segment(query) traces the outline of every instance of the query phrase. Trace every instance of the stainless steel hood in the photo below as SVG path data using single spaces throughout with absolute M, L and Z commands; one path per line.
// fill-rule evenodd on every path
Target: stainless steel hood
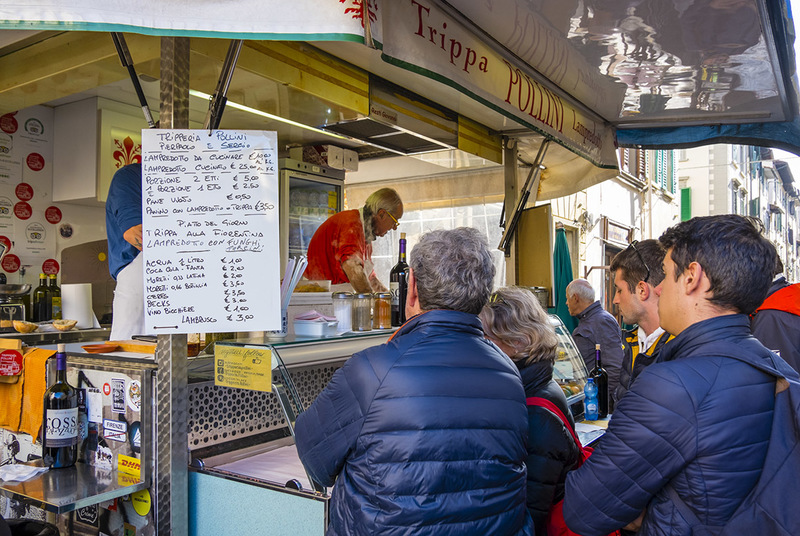
M 369 104 L 369 116 L 329 124 L 317 125 L 322 129 L 353 138 L 401 155 L 409 155 L 458 148 L 458 114 L 399 87 L 375 77 L 370 77 Z

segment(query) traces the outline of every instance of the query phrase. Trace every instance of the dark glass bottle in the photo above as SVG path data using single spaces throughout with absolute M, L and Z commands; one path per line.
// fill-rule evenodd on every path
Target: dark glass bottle
M 57 283 L 57 277 L 54 273 L 49 276 L 49 285 L 48 289 L 50 293 L 51 307 L 51 318 L 54 320 L 58 320 L 62 319 L 62 310 L 61 293 L 60 288 Z
M 390 273 L 391 309 L 391 326 L 401 326 L 406 320 L 405 308 L 408 280 L 409 267 L 406 261 L 406 242 L 405 233 L 401 233 L 399 243 L 399 257 L 398 262 L 392 269 Z
M 608 377 L 608 373 L 602 366 L 600 345 L 596 344 L 596 359 L 595 366 L 590 375 L 590 377 L 594 379 L 598 389 L 599 413 L 601 419 L 607 416 L 609 412 L 609 398 Z
M 39 286 L 36 287 L 33 293 L 33 322 L 39 322 L 49 320 L 51 319 L 52 305 L 50 298 L 50 294 L 47 282 L 47 277 L 44 273 L 40 273 L 39 280 Z
M 52 468 L 61 468 L 73 466 L 77 458 L 77 451 L 79 424 L 79 416 L 78 391 L 67 382 L 66 373 L 66 356 L 64 344 L 58 344 L 58 349 L 56 355 L 56 380 L 47 390 L 44 396 L 44 410 L 42 428 L 42 457 L 45 464 Z

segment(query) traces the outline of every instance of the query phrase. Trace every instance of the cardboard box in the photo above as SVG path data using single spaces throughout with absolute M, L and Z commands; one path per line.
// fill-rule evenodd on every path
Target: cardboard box
M 296 147 L 290 149 L 290 158 L 317 165 L 352 171 L 358 171 L 358 155 L 355 151 L 332 145 L 316 145 L 312 146 Z

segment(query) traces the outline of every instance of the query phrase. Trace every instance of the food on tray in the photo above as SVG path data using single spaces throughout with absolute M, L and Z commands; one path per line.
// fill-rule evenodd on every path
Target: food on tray
M 330 287 L 326 288 L 322 285 L 317 282 L 307 282 L 309 283 L 298 284 L 295 288 L 294 292 L 328 292 L 330 289 Z
M 58 320 L 54 320 L 52 323 L 55 328 L 60 331 L 67 331 L 73 329 L 77 323 L 77 320 L 65 319 Z
M 30 333 L 34 331 L 38 328 L 38 324 L 21 320 L 13 320 L 13 326 L 16 331 L 22 333 Z

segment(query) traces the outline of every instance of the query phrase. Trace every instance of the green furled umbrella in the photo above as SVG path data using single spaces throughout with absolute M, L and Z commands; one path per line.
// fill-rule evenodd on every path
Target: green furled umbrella
M 567 243 L 565 230 L 559 227 L 556 231 L 556 238 L 553 255 L 554 277 L 554 294 L 555 312 L 560 318 L 568 330 L 572 332 L 577 325 L 576 319 L 569 314 L 566 302 L 566 287 L 573 279 L 571 259 Z

